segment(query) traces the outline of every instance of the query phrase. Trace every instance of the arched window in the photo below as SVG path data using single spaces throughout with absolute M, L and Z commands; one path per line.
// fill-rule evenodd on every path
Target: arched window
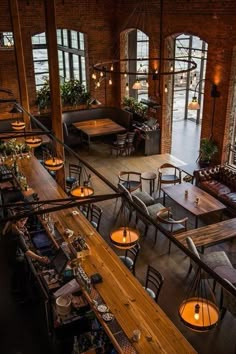
M 86 71 L 85 51 L 84 42 L 84 34 L 76 31 L 64 29 L 58 29 L 57 32 L 58 59 L 59 63 L 59 72 L 60 78 L 62 83 L 67 80 L 72 79 L 77 79 L 83 83 L 85 87 L 87 86 Z M 48 54 L 47 50 L 46 37 L 45 33 L 41 33 L 33 36 L 32 37 L 33 59 L 35 76 L 36 90 L 39 90 L 43 85 L 46 79 L 50 78 L 49 77 Z

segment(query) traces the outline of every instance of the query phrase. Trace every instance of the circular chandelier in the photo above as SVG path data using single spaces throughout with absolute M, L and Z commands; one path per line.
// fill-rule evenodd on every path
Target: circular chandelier
M 145 58 L 130 58 L 110 60 L 97 63 L 93 65 L 94 73 L 93 71 L 92 77 L 95 81 L 97 78 L 95 72 L 96 71 L 100 73 L 100 77 L 106 76 L 106 74 L 112 75 L 113 74 L 119 74 L 125 77 L 129 75 L 133 75 L 138 76 L 144 74 L 148 76 L 151 76 L 153 80 L 157 80 L 160 76 L 165 75 L 173 75 L 186 73 L 196 69 L 197 65 L 193 60 L 182 59 L 178 58 L 162 58 L 158 57 L 148 58 L 150 57 Z M 140 62 L 145 61 L 149 61 L 149 69 L 147 70 L 144 69 L 142 72 L 138 70 L 115 69 L 114 64 L 121 63 L 127 64 L 134 61 Z M 158 61 L 170 63 L 170 69 L 167 71 L 159 71 L 156 67 Z M 184 69 L 180 67 L 179 69 L 174 69 L 173 63 L 188 64 L 188 68 Z

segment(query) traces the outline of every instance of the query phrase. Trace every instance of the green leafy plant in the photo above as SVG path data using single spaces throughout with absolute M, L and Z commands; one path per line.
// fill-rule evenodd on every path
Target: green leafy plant
M 61 85 L 61 96 L 63 105 L 74 105 L 87 104 L 89 99 L 91 98 L 90 93 L 86 91 L 85 86 L 78 80 L 70 79 L 72 80 L 66 81 Z
M 37 95 L 36 101 L 37 106 L 38 104 L 39 109 L 44 109 L 50 106 L 51 100 L 50 90 L 49 81 L 48 79 L 45 79 L 44 83 L 41 89 L 37 91 L 36 97 Z
M 203 138 L 200 142 L 199 159 L 201 161 L 207 163 L 211 161 L 213 156 L 218 152 L 218 148 L 214 141 L 211 141 L 213 140 L 207 138 Z
M 147 106 L 144 105 L 134 98 L 132 97 L 124 97 L 123 100 L 122 105 L 123 103 L 124 108 L 132 113 L 136 114 L 144 118 L 145 115 L 147 111 Z

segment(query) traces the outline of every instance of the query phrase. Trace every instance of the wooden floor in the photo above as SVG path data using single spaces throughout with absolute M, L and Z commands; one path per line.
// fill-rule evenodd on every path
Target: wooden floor
M 168 241 L 163 235 L 159 235 L 156 245 L 154 245 L 154 228 L 151 226 L 146 238 L 141 238 L 141 250 L 137 265 L 136 277 L 143 283 L 144 282 L 147 265 L 150 264 L 157 268 L 163 275 L 165 279 L 163 288 L 160 295 L 159 304 L 175 324 L 199 353 L 220 353 L 235 354 L 236 346 L 235 334 L 236 332 L 236 321 L 229 312 L 224 319 L 215 329 L 205 333 L 200 333 L 194 332 L 186 328 L 181 322 L 178 315 L 178 308 L 185 295 L 192 277 L 187 278 L 187 272 L 189 264 L 189 258 L 180 250 L 176 246 L 172 246 L 172 250 L 169 256 L 167 252 L 168 248 Z M 158 167 L 165 162 L 169 162 L 180 165 L 185 163 L 170 154 L 146 156 L 139 154 L 132 156 L 126 156 L 116 157 L 111 155 L 109 145 L 100 141 L 96 141 L 91 144 L 89 151 L 86 147 L 80 148 L 77 151 L 84 160 L 90 164 L 106 178 L 116 186 L 118 181 L 118 175 L 120 171 L 140 171 L 138 172 L 151 171 L 157 173 Z M 114 199 L 109 201 L 98 203 L 104 209 L 100 232 L 109 244 L 109 232 L 114 226 L 114 220 L 120 205 Z M 236 264 L 236 243 L 235 241 L 208 248 L 205 252 L 211 252 L 218 249 L 225 249 L 233 264 Z M 92 182 L 97 194 L 103 193 L 109 190 L 96 176 L 92 175 Z M 200 219 L 199 226 L 204 226 L 207 222 L 211 223 L 215 222 L 211 215 L 210 220 L 204 219 Z M 185 215 L 186 211 L 180 207 L 174 207 L 175 212 Z M 142 235 L 144 231 L 144 226 L 139 222 L 138 227 Z M 123 252 L 117 250 L 111 245 L 118 255 Z M 133 226 L 135 223 L 135 218 L 132 218 Z M 144 189 L 148 189 L 148 185 L 144 185 Z M 188 214 L 189 219 L 191 222 L 191 215 Z M 194 224 L 190 222 L 190 228 Z M 217 297 L 219 296 L 219 286 Z

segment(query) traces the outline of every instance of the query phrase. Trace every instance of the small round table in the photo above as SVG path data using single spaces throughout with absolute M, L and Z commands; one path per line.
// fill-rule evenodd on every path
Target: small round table
M 156 173 L 152 172 L 143 172 L 141 175 L 141 180 L 144 180 L 149 181 L 150 194 L 151 196 L 154 192 L 155 186 L 155 181 L 157 177 Z

